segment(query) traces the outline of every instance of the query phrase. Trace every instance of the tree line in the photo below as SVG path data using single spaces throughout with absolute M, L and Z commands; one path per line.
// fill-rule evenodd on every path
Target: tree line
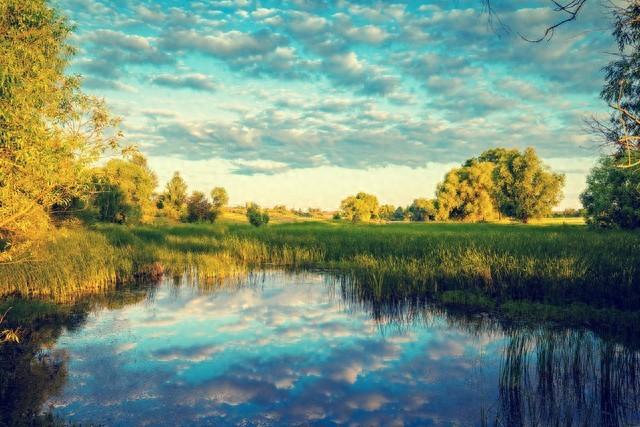
M 413 221 L 455 220 L 469 222 L 490 221 L 505 217 L 513 218 L 525 223 L 532 219 L 548 216 L 562 198 L 562 189 L 565 180 L 564 175 L 552 172 L 541 161 L 533 148 L 528 148 L 521 152 L 516 149 L 495 148 L 483 152 L 480 156 L 469 159 L 458 168 L 454 168 L 446 174 L 443 181 L 437 185 L 435 199 L 421 198 L 415 199 L 411 205 L 405 208 L 388 205 L 379 205 L 376 197 L 366 193 L 361 193 L 345 198 L 340 205 L 339 216 L 354 222 L 367 221 L 374 219 L 391 220 L 400 220 L 409 219 Z
M 187 183 L 176 170 L 161 193 L 155 193 L 157 182 L 156 174 L 148 167 L 145 157 L 136 152 L 128 159 L 112 159 L 104 166 L 93 170 L 93 192 L 83 199 L 78 199 L 74 207 L 79 207 L 84 213 L 84 218 L 94 218 L 100 221 L 125 224 L 153 222 L 158 219 L 185 222 L 215 222 L 222 214 L 224 208 L 228 205 L 229 197 L 225 187 L 213 187 L 208 195 L 200 191 L 192 191 L 189 195 Z M 245 208 L 247 219 L 252 225 L 259 226 L 269 223 L 269 213 L 254 203 L 248 203 Z

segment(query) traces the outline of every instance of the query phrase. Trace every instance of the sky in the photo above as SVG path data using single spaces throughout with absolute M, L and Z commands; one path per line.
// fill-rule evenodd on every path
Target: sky
M 232 205 L 252 201 L 267 206 L 282 204 L 296 208 L 317 207 L 334 210 L 343 198 L 360 190 L 376 194 L 381 202 L 407 206 L 416 197 L 434 197 L 436 186 L 448 170 L 491 147 L 534 148 L 550 167 L 566 174 L 565 198 L 559 207 L 578 207 L 587 174 L 599 153 L 598 143 L 586 132 L 585 118 L 606 113 L 606 106 L 598 97 L 603 78 L 602 69 L 616 49 L 608 29 L 609 17 L 599 0 L 588 1 L 578 20 L 560 28 L 549 42 L 528 43 L 519 34 L 537 38 L 548 24 L 558 19 L 547 0 L 494 0 L 494 8 L 507 29 L 489 20 L 478 0 L 395 1 L 333 0 L 193 0 L 55 0 L 77 29 L 70 41 L 79 48 L 70 70 L 83 75 L 85 91 L 105 98 L 113 112 L 123 118 L 124 143 L 137 145 L 158 175 L 161 188 L 177 169 L 193 190 L 208 191 L 216 185 L 227 188 Z

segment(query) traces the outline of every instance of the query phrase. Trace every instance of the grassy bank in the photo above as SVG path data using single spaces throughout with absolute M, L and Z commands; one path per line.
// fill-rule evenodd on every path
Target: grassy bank
M 357 284 L 372 298 L 423 296 L 454 290 L 478 292 L 497 301 L 522 300 L 556 304 L 581 303 L 600 308 L 632 310 L 640 308 L 640 234 L 614 231 L 600 232 L 577 226 L 477 224 L 414 224 L 358 225 L 324 222 L 273 225 L 259 229 L 239 224 L 122 227 L 102 224 L 91 229 L 68 230 L 56 237 L 38 263 L 0 265 L 0 295 L 16 294 L 52 298 L 60 300 L 113 287 L 140 277 L 151 277 L 163 273 L 176 276 L 189 275 L 200 282 L 210 282 L 254 268 L 268 267 L 332 269 Z

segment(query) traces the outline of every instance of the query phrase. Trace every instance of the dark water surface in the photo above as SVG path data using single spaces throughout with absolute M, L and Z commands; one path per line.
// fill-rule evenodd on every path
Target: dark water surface
M 322 273 L 292 274 L 275 272 L 249 276 L 237 283 L 209 289 L 170 280 L 94 306 L 85 313 L 61 320 L 60 325 L 32 337 L 34 342 L 47 343 L 3 363 L 5 387 L 2 421 L 9 424 L 34 406 L 36 412 L 50 410 L 61 419 L 107 425 L 410 425 L 631 425 L 640 423 L 640 356 L 629 345 L 600 338 L 588 331 L 548 325 L 530 326 L 507 324 L 484 315 L 457 313 L 405 301 L 387 301 L 358 296 L 358 292 Z

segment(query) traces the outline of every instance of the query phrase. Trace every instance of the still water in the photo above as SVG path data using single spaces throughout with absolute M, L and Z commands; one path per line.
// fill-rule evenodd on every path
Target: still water
M 179 281 L 166 280 L 118 300 L 95 305 L 81 316 L 60 327 L 46 345 L 41 344 L 19 378 L 14 396 L 29 402 L 5 402 L 5 409 L 18 413 L 16 405 L 40 404 L 39 411 L 50 411 L 64 420 L 107 425 L 382 425 L 632 425 L 640 422 L 640 356 L 626 344 L 600 338 L 591 332 L 548 325 L 530 326 L 507 324 L 483 315 L 448 312 L 411 301 L 388 301 L 368 299 L 346 285 L 322 273 L 293 274 L 270 272 L 248 276 L 240 281 L 207 289 Z

